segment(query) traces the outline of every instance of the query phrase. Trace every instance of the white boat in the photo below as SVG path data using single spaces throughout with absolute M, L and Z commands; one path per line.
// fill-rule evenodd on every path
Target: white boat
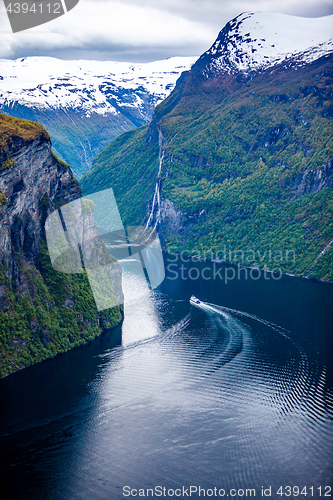
M 190 298 L 190 303 L 194 305 L 201 305 L 202 303 L 198 298 L 193 295 Z

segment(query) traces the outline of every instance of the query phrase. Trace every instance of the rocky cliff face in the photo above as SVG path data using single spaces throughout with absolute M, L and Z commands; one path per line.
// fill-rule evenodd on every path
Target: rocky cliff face
M 45 220 L 51 212 L 81 196 L 80 188 L 67 164 L 58 160 L 51 150 L 51 143 L 47 132 L 37 123 L 0 115 L 0 304 L 0 342 L 1 376 L 5 375 L 17 369 L 67 350 L 90 340 L 100 333 L 103 327 L 112 326 L 121 319 L 120 310 L 98 313 L 85 275 L 67 275 L 54 271 L 50 263 L 45 238 Z
M 328 163 L 316 169 L 308 168 L 303 173 L 298 174 L 292 187 L 293 193 L 291 198 L 301 196 L 307 194 L 316 193 L 327 187 L 333 189 L 333 157 Z
M 20 283 L 22 265 L 27 264 L 38 267 L 39 245 L 40 239 L 43 233 L 46 216 L 61 205 L 80 197 L 80 189 L 68 166 L 59 162 L 51 152 L 51 144 L 49 139 L 42 130 L 38 136 L 29 140 L 18 136 L 13 136 L 9 138 L 0 156 L 2 167 L 0 175 L 0 190 L 5 196 L 7 200 L 0 208 L 0 218 L 2 225 L 0 233 L 1 262 L 6 266 L 6 274 L 22 291 L 27 290 L 26 284 Z

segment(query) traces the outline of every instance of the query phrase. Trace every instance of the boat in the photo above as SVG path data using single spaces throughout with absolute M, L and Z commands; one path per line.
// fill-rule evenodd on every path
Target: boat
M 190 303 L 194 305 L 201 305 L 202 303 L 198 298 L 193 295 L 190 298 Z

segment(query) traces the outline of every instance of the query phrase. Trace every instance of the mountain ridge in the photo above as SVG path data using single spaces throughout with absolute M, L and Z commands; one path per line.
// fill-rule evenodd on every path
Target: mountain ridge
M 16 102 L 22 105 L 29 105 L 38 108 L 60 107 L 79 108 L 86 112 L 86 116 L 93 112 L 100 114 L 108 112 L 117 113 L 117 103 L 119 108 L 136 106 L 144 112 L 144 104 L 139 94 L 134 94 L 132 100 L 127 102 L 121 100 L 117 88 L 123 91 L 144 90 L 149 92 L 154 99 L 155 105 L 163 100 L 173 88 L 180 73 L 196 61 L 196 57 L 171 57 L 165 60 L 148 63 L 126 63 L 110 61 L 96 61 L 84 60 L 70 61 L 40 56 L 20 58 L 16 60 L 0 59 L 1 90 L 0 103 L 4 105 Z
M 167 250 L 189 253 L 193 250 L 215 253 L 225 245 L 241 252 L 250 249 L 263 255 L 274 247 L 283 251 L 294 250 L 296 262 L 281 262 L 280 267 L 283 272 L 333 281 L 333 254 L 330 242 L 333 236 L 332 215 L 332 166 L 333 150 L 331 118 L 332 114 L 333 58 L 330 53 L 303 64 L 297 64 L 293 58 L 282 61 L 272 67 L 249 74 L 241 71 L 230 74 L 226 72 L 214 72 L 207 79 L 198 60 L 189 72 L 183 73 L 174 90 L 167 99 L 157 106 L 150 125 L 122 136 L 114 141 L 96 157 L 91 171 L 82 179 L 81 186 L 86 193 L 107 187 L 113 187 L 123 220 L 130 224 L 148 222 L 158 228 Z M 253 266 L 272 266 L 265 258 L 252 261 Z
M 150 120 L 155 106 L 170 93 L 182 71 L 189 68 L 196 58 L 186 57 L 176 57 L 166 60 L 140 64 L 98 61 L 62 61 L 58 59 L 46 57 L 30 57 L 14 60 L 0 60 L 0 111 L 21 118 L 38 121 L 44 125 L 51 135 L 54 150 L 61 158 L 70 164 L 76 177 L 80 177 L 91 165 L 91 159 L 113 138 L 121 133 L 142 125 Z
M 333 51 L 333 15 L 322 18 L 303 18 L 282 14 L 267 12 L 245 12 L 228 22 L 219 33 L 217 38 L 211 47 L 199 57 L 193 68 L 198 68 L 207 77 L 211 74 L 223 73 L 234 74 L 239 73 L 248 74 L 260 72 L 278 64 L 288 61 L 298 65 L 309 63 Z

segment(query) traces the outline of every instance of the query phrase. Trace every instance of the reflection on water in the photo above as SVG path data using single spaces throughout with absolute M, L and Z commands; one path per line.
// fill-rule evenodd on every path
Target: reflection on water
M 124 321 L 122 327 L 122 344 L 125 346 L 156 335 L 159 331 L 159 325 L 154 302 L 144 274 L 143 268 L 139 259 L 130 258 L 122 261 L 123 274 L 122 279 L 122 284 L 124 296 Z
M 276 489 L 282 485 L 323 487 L 332 483 L 333 434 L 332 429 L 332 367 L 326 352 L 330 345 L 331 313 L 325 301 L 332 298 L 332 286 L 290 279 L 267 288 L 267 283 L 234 283 L 228 288 L 218 288 L 216 283 L 174 281 L 166 280 L 158 291 L 151 291 L 145 284 L 144 277 L 132 272 L 124 278 L 125 319 L 121 329 L 123 343 L 116 345 L 117 328 L 105 344 L 93 344 L 17 374 L 0 382 L 6 410 L 0 418 L 3 425 L 1 444 L 7 450 L 3 464 L 6 498 L 104 500 L 124 498 L 122 488 L 126 485 L 136 488 L 153 488 L 158 485 L 168 488 L 196 485 L 205 488 L 256 488 L 259 498 L 262 485 Z M 193 292 L 205 301 L 200 307 L 190 306 L 188 299 Z M 140 298 L 134 296 L 134 283 L 139 284 Z M 275 298 L 275 308 L 265 307 Z

